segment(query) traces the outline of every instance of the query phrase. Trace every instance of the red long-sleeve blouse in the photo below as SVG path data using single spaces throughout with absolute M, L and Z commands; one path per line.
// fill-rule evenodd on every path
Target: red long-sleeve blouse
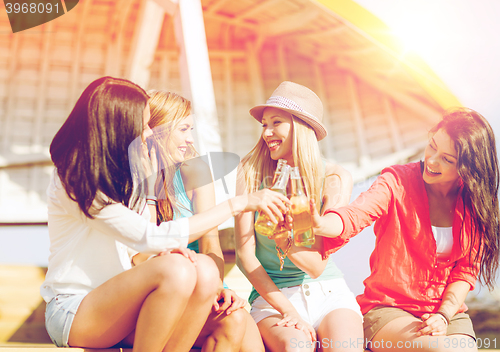
M 469 211 L 465 209 L 460 190 L 456 204 L 453 225 L 453 247 L 449 260 L 439 263 L 436 254 L 436 243 L 432 232 L 427 195 L 422 176 L 421 166 L 419 162 L 404 165 L 397 165 L 384 169 L 371 187 L 348 206 L 325 211 L 336 213 L 341 217 L 344 227 L 342 234 L 335 238 L 324 238 L 324 246 L 325 256 L 335 252 L 347 243 L 349 239 L 374 222 L 374 232 L 376 236 L 376 246 L 370 257 L 371 275 L 364 281 L 365 291 L 356 298 L 364 314 L 376 306 L 394 306 L 405 310 L 419 317 L 423 314 L 437 311 L 440 306 L 444 290 L 448 284 L 461 280 L 469 283 L 474 288 L 479 267 L 479 262 L 472 262 L 478 246 L 471 246 L 471 217 Z M 464 312 L 467 308 L 464 303 L 458 311 Z

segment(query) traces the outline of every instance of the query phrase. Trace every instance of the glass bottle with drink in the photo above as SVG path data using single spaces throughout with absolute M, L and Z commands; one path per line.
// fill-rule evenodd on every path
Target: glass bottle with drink
M 298 167 L 293 167 L 291 172 L 292 192 L 292 197 L 290 198 L 291 204 L 291 215 L 293 219 L 293 230 L 294 242 L 296 246 L 306 246 L 314 244 L 315 238 L 312 228 L 312 222 L 309 201 L 303 190 L 302 181 Z
M 279 221 L 279 222 L 273 234 L 274 238 L 277 239 L 281 238 L 288 237 L 289 230 L 285 224 L 285 221 Z M 287 161 L 284 159 L 279 159 L 276 171 L 279 175 L 282 171 L 284 166 L 286 165 Z M 276 176 L 276 172 L 275 175 L 273 179 L 273 185 L 275 182 L 277 177 Z M 286 216 L 287 213 L 283 215 Z M 291 173 L 291 168 L 290 171 Z
M 275 172 L 273 183 L 271 190 L 278 192 L 286 196 L 286 189 L 290 172 L 291 169 L 289 165 L 286 165 L 286 160 L 279 159 L 278 166 Z M 262 234 L 260 235 L 269 236 L 274 235 L 277 229 L 279 224 L 272 222 L 268 216 L 260 211 L 254 226 L 256 232 Z

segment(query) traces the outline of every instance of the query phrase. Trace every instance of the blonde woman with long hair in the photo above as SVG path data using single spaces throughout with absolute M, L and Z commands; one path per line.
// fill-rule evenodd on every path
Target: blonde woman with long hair
M 354 296 L 347 286 L 340 271 L 330 259 L 323 257 L 322 238 L 316 236 L 316 243 L 310 247 L 296 247 L 290 238 L 269 238 L 256 233 L 254 229 L 255 214 L 236 215 L 236 232 L 237 264 L 252 284 L 253 289 L 249 299 L 252 305 L 251 314 L 258 326 L 267 348 L 271 351 L 310 351 L 317 347 L 323 351 L 362 351 L 362 317 Z M 303 188 L 318 210 L 335 205 L 340 206 L 348 204 L 352 188 L 352 177 L 343 168 L 323 160 L 317 143 L 328 134 L 322 122 L 323 106 L 316 94 L 304 86 L 291 82 L 282 82 L 265 104 L 252 108 L 249 113 L 262 124 L 261 138 L 251 152 L 243 159 L 238 172 L 237 194 L 250 193 L 270 185 L 264 181 L 271 180 L 279 159 L 285 159 L 288 165 L 298 167 L 302 176 Z M 287 255 L 280 270 L 281 263 L 276 253 Z
M 192 134 L 194 124 L 190 101 L 175 93 L 163 91 L 149 91 L 151 116 L 149 125 L 154 131 L 156 141 L 155 145 L 161 170 L 159 181 L 156 185 L 158 223 L 191 216 L 215 207 L 215 194 L 209 166 L 200 158 L 193 158 L 197 155 Z M 205 351 L 232 351 L 253 352 L 264 351 L 264 346 L 255 322 L 244 308 L 246 302 L 223 284 L 224 272 L 224 259 L 218 236 L 218 229 L 215 227 L 201 234 L 197 240 L 191 238 L 188 248 L 207 255 L 213 259 L 219 269 L 220 287 L 211 312 L 194 345 Z M 137 262 L 145 259 L 137 256 Z

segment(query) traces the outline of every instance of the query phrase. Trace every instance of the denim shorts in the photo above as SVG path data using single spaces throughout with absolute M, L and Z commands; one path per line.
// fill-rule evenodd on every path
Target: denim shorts
M 77 310 L 85 295 L 67 294 L 60 294 L 55 297 L 47 304 L 45 314 L 45 323 L 46 329 L 53 343 L 58 347 L 69 347 L 68 342 L 70 330 Z

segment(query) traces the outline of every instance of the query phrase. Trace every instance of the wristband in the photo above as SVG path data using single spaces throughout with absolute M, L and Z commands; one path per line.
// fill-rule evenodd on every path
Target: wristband
M 146 203 L 148 204 L 146 205 L 152 205 L 156 206 L 157 202 L 155 200 L 151 200 L 147 199 Z
M 154 195 L 147 195 L 146 198 L 146 200 L 150 200 L 157 201 L 157 197 Z
M 440 315 L 446 323 L 446 325 L 449 325 L 450 321 L 450 319 L 448 315 L 448 314 L 442 311 L 439 311 L 435 313 L 439 315 Z

